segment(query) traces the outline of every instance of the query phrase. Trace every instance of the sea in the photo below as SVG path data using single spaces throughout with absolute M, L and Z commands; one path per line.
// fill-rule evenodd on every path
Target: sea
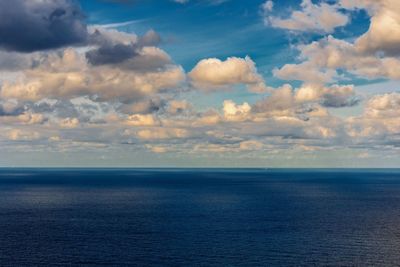
M 0 266 L 400 266 L 400 169 L 32 169 L 4 168 L 0 171 Z

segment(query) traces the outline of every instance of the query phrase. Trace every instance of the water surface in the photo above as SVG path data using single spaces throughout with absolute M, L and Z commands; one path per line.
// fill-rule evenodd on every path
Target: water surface
M 400 261 L 400 170 L 199 170 L 193 169 L 183 170 L 165 169 L 153 170 L 139 169 L 125 170 L 77 169 L 73 170 L 53 169 L 0 169 L 0 266 L 45 266 L 49 265 L 106 266 L 280 266 L 340 265 L 347 266 L 397 265 Z

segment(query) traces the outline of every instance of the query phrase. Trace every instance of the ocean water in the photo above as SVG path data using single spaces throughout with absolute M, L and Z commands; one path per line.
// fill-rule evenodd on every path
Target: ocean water
M 400 170 L 196 170 L 160 169 L 156 170 L 136 169 L 126 170 L 76 169 L 72 170 L 54 169 L 0 169 L 0 266 L 328 266 L 398 266 L 400 262 Z

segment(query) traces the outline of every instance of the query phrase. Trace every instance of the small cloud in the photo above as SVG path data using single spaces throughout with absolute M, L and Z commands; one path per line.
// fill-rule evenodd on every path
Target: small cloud
M 273 7 L 273 1 L 267 1 L 261 6 L 265 15 L 264 20 L 266 25 L 278 28 L 301 32 L 308 31 L 315 32 L 332 33 L 335 28 L 347 25 L 349 21 L 349 16 L 339 11 L 340 6 L 335 4 L 331 5 L 323 2 L 319 4 L 315 4 L 310 0 L 303 0 L 300 5 L 301 9 L 293 11 L 288 18 L 283 18 L 270 15 Z
M 197 63 L 196 65 L 188 75 L 193 85 L 197 88 L 204 90 L 217 90 L 229 86 L 241 84 L 247 85 L 249 90 L 259 92 L 266 90 L 263 78 L 258 72 L 255 63 L 250 57 L 246 56 L 245 58 L 231 57 L 227 58 L 225 61 L 215 58 L 204 59 Z

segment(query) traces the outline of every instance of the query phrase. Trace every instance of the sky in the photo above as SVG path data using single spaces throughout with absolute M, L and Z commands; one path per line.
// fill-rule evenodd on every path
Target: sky
M 208 167 L 351 168 L 400 167 L 400 2 L 396 0 L 109 0 L 0 0 L 0 167 Z

